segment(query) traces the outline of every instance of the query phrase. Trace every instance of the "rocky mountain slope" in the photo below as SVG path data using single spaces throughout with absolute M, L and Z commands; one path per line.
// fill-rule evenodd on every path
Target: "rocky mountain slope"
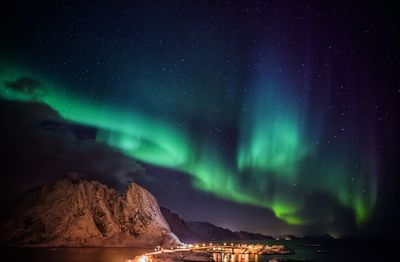
M 166 208 L 161 207 L 161 211 L 164 217 L 168 223 L 173 233 L 178 236 L 181 241 L 185 243 L 195 243 L 215 241 L 229 241 L 252 240 L 268 240 L 275 239 L 271 236 L 265 235 L 258 233 L 251 233 L 243 231 L 234 232 L 228 229 L 220 227 L 210 223 L 206 222 L 187 222 L 177 214 Z
M 241 240 L 241 238 L 236 234 L 230 230 L 225 228 L 219 227 L 207 222 L 188 222 L 188 224 L 189 228 L 202 238 L 205 241 L 220 241 L 224 240 L 228 241 Z
M 96 181 L 87 181 L 77 177 L 66 177 L 51 184 L 47 184 L 33 189 L 23 194 L 16 202 L 13 209 L 6 220 L 0 227 L 0 239 L 3 244 L 22 246 L 40 246 L 44 247 L 57 246 L 79 247 L 86 246 L 137 247 L 172 246 L 181 242 L 171 231 L 169 226 L 162 215 L 156 199 L 148 191 L 133 183 L 128 188 L 124 195 L 120 196 L 116 191 Z
M 258 233 L 252 233 L 244 231 L 237 231 L 239 232 L 235 232 L 241 239 L 246 240 L 274 240 L 275 238 L 271 236 Z
M 168 223 L 171 229 L 171 230 L 182 242 L 187 243 L 196 243 L 204 241 L 208 241 L 207 240 L 203 240 L 201 236 L 197 234 L 189 228 L 188 224 L 177 214 L 164 207 L 160 207 L 162 214 Z

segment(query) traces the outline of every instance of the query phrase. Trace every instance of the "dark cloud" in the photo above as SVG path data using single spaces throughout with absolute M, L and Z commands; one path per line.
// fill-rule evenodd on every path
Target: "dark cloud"
M 2 128 L 0 138 L 2 146 L 0 150 L 4 163 L 0 168 L 2 176 L 2 187 L 12 188 L 16 191 L 21 191 L 44 182 L 53 180 L 67 173 L 81 173 L 89 179 L 95 179 L 107 184 L 121 191 L 125 189 L 126 185 L 136 179 L 143 179 L 145 175 L 144 168 L 132 159 L 111 148 L 96 141 L 96 129 L 92 127 L 82 126 L 63 120 L 56 111 L 41 103 L 31 102 L 20 102 L 0 101 L 1 123 Z
M 56 132 L 62 134 L 66 134 L 70 133 L 74 134 L 75 138 L 81 140 L 92 140 L 96 139 L 97 129 L 93 127 L 91 127 L 80 125 L 62 122 L 61 121 L 45 120 L 40 123 L 40 126 L 44 129 L 49 131 Z
M 37 99 L 45 95 L 45 89 L 44 89 L 42 84 L 40 81 L 30 77 L 24 76 L 23 76 L 13 81 L 5 80 L 4 82 L 4 86 L 14 91 L 20 92 L 25 94 L 29 96 L 34 99 Z

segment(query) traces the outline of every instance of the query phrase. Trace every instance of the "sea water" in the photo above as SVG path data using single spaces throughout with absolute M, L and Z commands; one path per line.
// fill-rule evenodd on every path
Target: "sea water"
M 318 261 L 383 261 L 393 255 L 396 249 L 393 242 L 381 240 L 290 240 L 250 241 L 246 241 L 246 244 L 255 244 L 257 243 L 271 245 L 275 244 L 284 245 L 294 251 L 294 254 L 284 255 L 239 255 L 231 256 L 228 261 L 233 262 L 265 262 L 273 258 L 280 258 L 297 260 Z M 154 250 L 141 248 L 2 248 L 2 261 L 57 262 L 126 262 L 137 256 Z M 225 261 L 221 253 L 216 253 L 212 255 L 216 261 Z

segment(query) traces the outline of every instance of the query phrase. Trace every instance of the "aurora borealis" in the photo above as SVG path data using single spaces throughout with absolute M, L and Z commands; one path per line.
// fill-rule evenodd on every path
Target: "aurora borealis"
M 358 44 L 370 35 L 357 36 L 365 31 L 361 22 L 348 27 L 341 19 L 353 21 L 339 6 L 333 9 L 344 17 L 333 15 L 317 3 L 284 5 L 276 3 L 217 3 L 199 2 L 190 7 L 182 4 L 150 3 L 85 5 L 55 7 L 50 2 L 45 18 L 25 10 L 23 14 L 29 22 L 15 22 L 14 27 L 22 32 L 18 37 L 7 31 L 0 46 L 0 96 L 3 100 L 42 103 L 57 111 L 66 122 L 96 129 L 96 141 L 146 165 L 178 173 L 189 179 L 191 192 L 208 194 L 212 198 L 251 207 L 271 210 L 277 219 L 290 226 L 322 226 L 325 230 L 331 226 L 341 231 L 336 219 L 338 207 L 352 214 L 346 219 L 359 228 L 369 224 L 375 211 L 380 192 L 378 183 L 383 163 L 379 158 L 377 131 L 379 127 L 377 112 L 386 103 L 379 97 L 377 84 L 382 76 L 376 72 L 373 58 L 368 58 L 369 47 Z M 183 201 L 180 208 L 189 212 L 191 204 Z M 169 174 L 150 174 L 155 177 Z

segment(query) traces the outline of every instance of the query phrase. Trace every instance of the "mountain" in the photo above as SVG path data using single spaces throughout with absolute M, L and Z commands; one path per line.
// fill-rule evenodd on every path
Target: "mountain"
M 284 234 L 280 236 L 277 238 L 283 240 L 288 240 L 301 239 L 301 237 L 291 234 Z
M 320 235 L 307 235 L 303 237 L 303 239 L 316 240 L 334 240 L 335 238 L 329 234 L 324 234 Z
M 234 232 L 228 229 L 220 227 L 210 223 L 206 222 L 187 222 L 177 214 L 166 208 L 160 207 L 161 211 L 163 215 L 170 227 L 172 232 L 184 243 L 194 243 L 216 241 L 229 241 L 252 240 L 269 240 L 274 239 L 273 237 L 257 233 L 253 233 L 242 231 Z
M 244 231 L 239 231 L 234 233 L 239 236 L 242 240 L 274 240 L 275 238 L 271 236 L 266 235 L 258 233 L 252 233 Z
M 19 197 L 6 220 L 0 227 L 0 240 L 2 244 L 21 246 L 56 247 L 108 246 L 113 247 L 139 247 L 172 246 L 180 243 L 179 239 L 171 232 L 169 226 L 162 215 L 156 199 L 148 191 L 133 182 L 122 197 L 116 191 L 96 181 L 87 181 L 78 176 L 69 175 L 52 183 L 43 185 L 26 192 Z
M 166 208 L 162 207 L 160 207 L 161 212 L 165 219 L 168 223 L 171 229 L 171 230 L 182 242 L 187 243 L 196 243 L 204 241 L 204 239 L 189 228 L 188 224 L 177 214 Z
M 230 230 L 225 228 L 219 227 L 207 222 L 188 222 L 187 224 L 191 230 L 200 236 L 203 241 L 228 241 L 241 240 L 240 236 L 236 234 Z

